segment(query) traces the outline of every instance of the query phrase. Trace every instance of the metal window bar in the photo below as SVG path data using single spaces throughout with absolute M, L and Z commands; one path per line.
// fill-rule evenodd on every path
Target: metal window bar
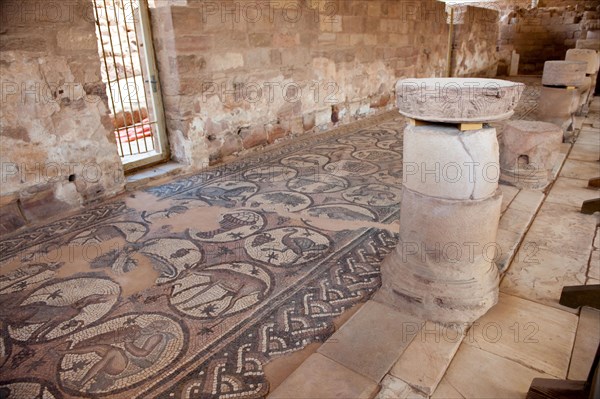
M 146 89 L 143 83 L 151 81 L 145 75 L 145 70 L 140 52 L 140 38 L 136 24 L 136 18 L 140 15 L 135 13 L 134 2 L 140 6 L 137 0 L 112 0 L 114 22 L 110 21 L 108 0 L 103 0 L 99 8 L 99 1 L 93 0 L 104 68 L 106 73 L 106 80 L 110 102 L 112 106 L 111 112 L 114 120 L 121 111 L 123 122 L 122 127 L 115 128 L 115 132 L 118 153 L 124 163 L 139 160 L 145 154 L 155 151 L 155 134 L 159 127 L 152 108 L 149 106 Z M 107 54 L 101 27 L 101 17 L 98 9 L 102 9 L 109 29 L 108 34 L 108 42 L 111 54 Z M 123 67 L 122 74 L 119 69 L 116 54 L 116 41 L 121 52 L 120 57 Z M 136 74 L 133 55 L 133 49 L 137 50 L 140 74 Z M 125 1 L 128 1 L 131 14 L 131 21 L 133 28 L 129 25 Z M 124 50 L 128 50 L 132 76 L 127 72 L 128 66 Z M 143 95 L 140 95 L 137 79 L 139 75 L 141 79 Z M 114 79 L 112 79 L 109 64 L 111 57 L 114 70 Z M 136 43 L 131 43 L 129 32 L 134 31 Z M 116 24 L 116 38 L 110 28 L 112 24 Z M 121 34 L 121 26 L 125 29 L 125 39 Z M 125 87 L 122 87 L 122 77 L 125 82 Z M 146 113 L 145 118 L 143 111 L 145 105 Z M 116 84 L 116 89 L 112 84 Z

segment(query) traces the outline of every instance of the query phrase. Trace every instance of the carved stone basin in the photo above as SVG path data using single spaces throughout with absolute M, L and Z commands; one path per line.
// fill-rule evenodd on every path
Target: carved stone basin
M 423 121 L 454 123 L 482 123 L 507 119 L 511 117 L 525 87 L 525 84 L 497 79 L 471 78 L 427 78 L 423 79 L 405 79 L 397 82 L 396 89 L 397 105 L 401 114 L 407 117 Z

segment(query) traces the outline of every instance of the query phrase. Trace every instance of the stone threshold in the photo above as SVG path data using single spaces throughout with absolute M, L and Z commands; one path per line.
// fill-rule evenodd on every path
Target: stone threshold
M 141 187 L 160 181 L 166 177 L 170 177 L 184 173 L 188 165 L 186 165 L 172 161 L 166 163 L 160 164 L 139 170 L 125 176 L 126 182 L 125 187 L 127 191 L 137 190 Z

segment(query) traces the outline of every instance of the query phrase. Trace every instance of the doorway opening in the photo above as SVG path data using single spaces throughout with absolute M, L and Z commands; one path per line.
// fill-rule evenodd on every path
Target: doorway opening
M 164 113 L 152 38 L 147 0 L 93 0 L 96 20 L 96 30 L 101 60 L 102 79 L 106 85 L 109 106 L 119 155 L 125 171 L 129 171 L 165 161 L 170 157 L 164 119 Z

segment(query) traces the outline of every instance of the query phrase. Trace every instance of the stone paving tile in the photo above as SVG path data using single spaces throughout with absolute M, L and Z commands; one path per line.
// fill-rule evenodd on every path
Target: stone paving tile
M 585 257 L 589 256 L 592 247 L 592 243 L 596 227 L 596 223 L 600 220 L 597 216 L 581 214 L 578 210 L 567 205 L 546 202 L 538 214 L 527 233 L 526 240 L 530 242 L 534 242 L 539 248 L 544 248 L 564 252 L 574 252 Z
M 454 358 L 445 376 L 445 380 L 461 395 L 466 398 L 490 399 L 507 398 L 525 398 L 527 392 L 531 383 L 534 378 L 553 378 L 550 375 L 534 370 L 515 362 L 470 345 L 462 344 Z
M 271 399 L 321 399 L 338 398 L 371 399 L 379 390 L 378 384 L 363 376 L 318 353 L 312 355 L 297 369 L 276 389 L 267 397 Z
M 496 243 L 499 251 L 497 254 L 496 264 L 501 274 L 505 272 L 514 258 L 518 244 L 519 244 L 523 234 L 509 231 L 500 228 L 497 233 Z
M 577 328 L 577 331 L 567 378 L 571 380 L 587 380 L 600 340 L 600 310 L 588 307 L 582 307 Z
M 591 145 L 588 143 L 575 143 L 571 152 L 568 157 L 568 159 L 572 159 L 584 161 L 588 161 L 597 162 L 600 156 L 600 145 Z
M 499 187 L 501 190 L 503 195 L 501 212 L 505 212 L 509 205 L 514 199 L 519 192 L 520 190 L 516 187 L 504 184 L 500 184 Z
M 596 279 L 600 279 L 600 250 L 593 250 L 590 258 L 590 262 L 587 275 L 588 277 Z
M 526 238 L 519 249 L 513 261 L 500 284 L 500 291 L 506 293 L 556 307 L 562 308 L 558 303 L 563 286 L 584 284 L 586 280 L 587 264 L 587 254 L 576 254 L 564 252 L 559 250 L 552 250 L 541 248 L 534 242 L 530 241 Z
M 534 216 L 534 213 L 527 211 L 519 210 L 509 207 L 504 213 L 500 219 L 499 228 L 516 233 L 524 234 L 527 228 Z
M 540 206 L 543 201 L 545 197 L 544 193 L 540 191 L 536 190 L 520 190 L 510 205 L 510 208 L 521 211 L 525 211 L 535 213 Z
M 375 399 L 427 399 L 428 396 L 420 392 L 415 390 L 405 382 L 389 374 L 387 374 L 381 383 L 381 389 Z
M 596 189 L 588 189 L 588 180 L 574 179 L 563 177 L 559 177 L 552 188 L 546 200 L 548 202 L 569 205 L 581 210 L 581 206 L 584 201 L 594 199 L 600 197 L 600 190 Z
M 434 392 L 461 343 L 463 336 L 462 328 L 458 329 L 439 325 L 428 321 L 402 354 L 391 370 L 390 374 L 406 382 L 411 386 L 428 395 Z
M 378 383 L 385 375 L 418 333 L 423 323 L 413 317 L 401 313 L 379 302 L 369 301 L 345 324 L 318 349 L 319 353 L 332 359 L 354 371 L 365 376 Z
M 500 293 L 498 304 L 472 326 L 463 342 L 467 344 L 516 362 L 532 369 L 541 371 L 559 378 L 566 378 L 577 326 L 577 316 L 567 312 L 513 296 Z
M 596 145 L 600 145 L 600 130 L 595 128 L 584 127 L 579 134 L 576 142 L 581 144 Z
M 459 393 L 447 380 L 444 376 L 433 395 L 430 396 L 431 399 L 464 399 L 464 396 Z
M 596 162 L 582 161 L 574 159 L 568 159 L 565 163 L 561 172 L 561 177 L 585 180 L 588 181 L 593 178 L 600 177 L 600 163 Z

